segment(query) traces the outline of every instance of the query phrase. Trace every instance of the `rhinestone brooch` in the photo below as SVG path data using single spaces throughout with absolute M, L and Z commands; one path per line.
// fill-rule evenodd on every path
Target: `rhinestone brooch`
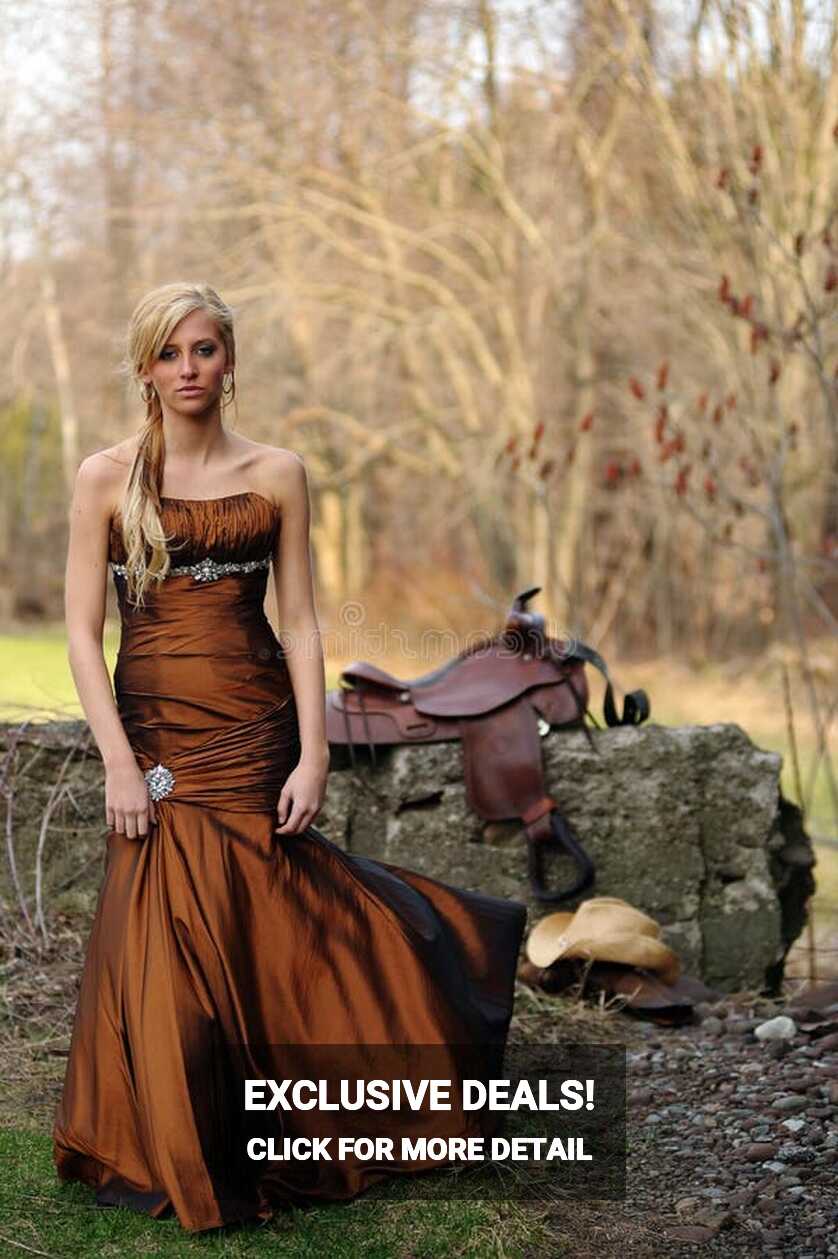
M 144 777 L 148 785 L 150 797 L 154 800 L 158 800 L 170 794 L 175 784 L 175 778 L 172 772 L 166 767 L 159 763 L 144 773 Z
M 198 582 L 213 581 L 226 574 L 236 572 L 248 573 L 263 568 L 268 568 L 272 558 L 268 556 L 261 559 L 242 561 L 219 562 L 208 556 L 193 565 L 172 566 L 167 576 L 190 575 Z M 127 565 L 111 562 L 111 568 L 114 573 L 124 577 L 127 577 Z

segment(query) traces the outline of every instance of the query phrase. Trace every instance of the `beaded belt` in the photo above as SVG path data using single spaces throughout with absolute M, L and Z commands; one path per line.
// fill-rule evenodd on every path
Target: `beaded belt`
M 190 575 L 197 581 L 202 582 L 215 580 L 224 575 L 235 572 L 249 572 L 269 567 L 271 560 L 270 555 L 261 559 L 242 561 L 219 562 L 208 556 L 194 564 L 171 567 L 167 576 Z M 128 570 L 127 565 L 111 562 L 110 567 L 114 573 L 127 578 Z

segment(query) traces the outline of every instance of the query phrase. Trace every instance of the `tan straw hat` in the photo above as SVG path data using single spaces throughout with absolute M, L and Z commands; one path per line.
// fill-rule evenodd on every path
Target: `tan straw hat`
M 529 933 L 526 945 L 527 958 L 535 965 L 544 968 L 563 958 L 580 958 L 625 964 L 653 972 L 668 984 L 678 979 L 681 969 L 679 957 L 660 938 L 660 926 L 656 921 L 621 899 L 613 897 L 596 897 L 583 902 L 574 913 L 555 912 L 540 920 Z

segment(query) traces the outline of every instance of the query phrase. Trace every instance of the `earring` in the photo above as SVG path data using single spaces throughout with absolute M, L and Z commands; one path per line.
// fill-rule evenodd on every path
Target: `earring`
M 143 382 L 140 391 L 142 400 L 146 403 L 148 403 L 153 399 L 155 391 L 152 382 Z
M 228 374 L 225 374 L 222 386 L 222 394 L 232 398 L 235 390 L 234 374 L 232 372 Z

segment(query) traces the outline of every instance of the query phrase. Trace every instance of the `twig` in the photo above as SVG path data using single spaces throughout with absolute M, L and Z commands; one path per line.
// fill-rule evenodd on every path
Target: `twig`
M 50 822 L 56 808 L 68 791 L 68 785 L 63 782 L 68 769 L 81 745 L 87 739 L 87 732 L 83 731 L 74 741 L 63 761 L 57 777 L 53 785 L 41 820 L 35 862 L 35 887 L 36 921 L 41 930 L 44 941 L 48 942 L 48 933 L 43 908 L 43 854 Z
M 35 1255 L 44 1256 L 48 1259 L 58 1259 L 58 1257 L 53 1255 L 49 1252 L 45 1252 L 12 1239 L 0 1233 L 0 1241 L 7 1245 L 21 1249 Z
M 806 801 L 803 794 L 799 757 L 795 732 L 793 709 L 788 668 L 785 661 L 781 661 L 781 667 L 786 725 L 796 791 L 801 810 L 802 817 L 805 821 L 806 811 Z M 807 911 L 806 931 L 807 936 L 808 978 L 810 983 L 817 983 L 817 970 L 813 915 Z
M 14 804 L 14 792 L 11 769 L 17 747 L 29 723 L 28 719 L 14 729 L 3 764 L 0 779 L 0 789 L 6 801 L 6 817 L 5 828 L 6 850 L 12 882 L 22 914 L 30 933 L 35 932 L 27 906 L 17 867 L 14 845 L 13 820 Z

